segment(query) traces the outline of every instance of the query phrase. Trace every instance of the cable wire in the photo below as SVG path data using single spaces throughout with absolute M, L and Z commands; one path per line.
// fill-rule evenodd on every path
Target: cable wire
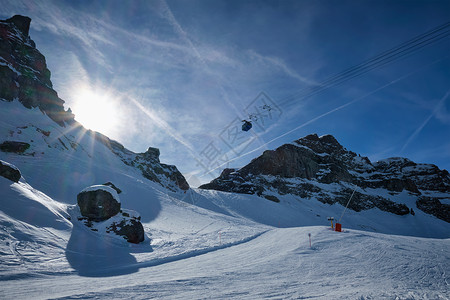
M 370 71 L 388 64 L 408 55 L 416 52 L 422 48 L 438 41 L 450 35 L 450 21 L 433 29 L 395 47 L 383 52 L 380 54 L 370 59 L 330 77 L 317 85 L 307 87 L 292 95 L 280 100 L 278 105 L 283 106 L 299 98 L 307 98 L 330 88 L 341 84 L 349 80 L 362 75 Z

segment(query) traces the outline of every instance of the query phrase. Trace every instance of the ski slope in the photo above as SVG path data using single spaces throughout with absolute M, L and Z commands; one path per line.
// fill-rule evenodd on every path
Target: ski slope
M 253 196 L 192 189 L 187 192 L 171 192 L 159 185 L 144 178 L 138 170 L 126 165 L 106 147 L 80 128 L 60 128 L 38 110 L 27 110 L 18 103 L 0 102 L 0 135 L 11 139 L 30 143 L 35 156 L 0 152 L 0 159 L 13 164 L 22 172 L 22 179 L 16 184 L 0 176 L 0 299 L 161 299 L 262 299 L 449 299 L 450 249 L 450 224 L 418 211 L 415 216 L 397 216 L 374 209 L 360 213 L 348 211 L 342 220 L 344 233 L 330 231 L 326 216 L 339 217 L 344 208 L 339 205 L 327 205 L 313 199 L 309 200 L 280 195 L 281 204 Z M 146 235 L 144 242 L 136 245 L 128 243 L 118 236 L 92 231 L 77 220 L 76 195 L 87 186 L 111 181 L 123 191 L 120 197 L 123 208 L 135 210 L 141 215 Z M 76 143 L 77 147 L 64 147 L 59 139 L 66 145 Z M 308 233 L 313 240 L 310 248 Z M 48 136 L 41 131 L 51 131 Z
M 162 298 L 179 299 L 229 299 L 233 298 L 246 299 L 274 298 L 281 299 L 449 299 L 450 240 L 397 236 L 351 230 L 340 233 L 331 231 L 327 226 L 317 226 L 294 228 L 263 228 L 255 224 L 243 226 L 247 231 L 227 231 L 222 242 L 210 235 L 215 230 L 209 231 L 209 241 L 205 243 L 205 235 L 191 230 L 165 240 L 157 240 L 139 245 L 128 245 L 121 241 L 112 239 L 99 242 L 93 233 L 75 224 L 64 254 L 57 246 L 64 247 L 64 239 L 59 239 L 54 248 L 54 252 L 43 253 L 32 262 L 23 251 L 28 246 L 16 250 L 16 259 L 21 260 L 9 268 L 24 267 L 23 273 L 12 276 L 2 276 L 2 286 L 0 297 L 6 299 L 103 299 L 158 299 Z M 38 270 L 30 268 L 42 259 L 42 269 Z M 219 219 L 214 226 L 216 230 L 226 224 Z M 259 232 L 250 235 L 249 228 Z M 309 232 L 312 237 L 311 248 L 308 237 Z

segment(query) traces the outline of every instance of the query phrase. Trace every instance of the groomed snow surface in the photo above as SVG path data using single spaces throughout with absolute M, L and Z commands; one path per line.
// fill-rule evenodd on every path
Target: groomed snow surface
M 26 110 L 16 103 L 0 102 L 0 136 L 30 143 L 30 149 L 23 155 L 0 152 L 0 159 L 19 167 L 23 177 L 17 184 L 0 176 L 0 299 L 283 299 L 450 299 L 450 225 L 416 209 L 416 215 L 398 216 L 375 209 L 359 213 L 347 211 L 343 219 L 344 232 L 333 232 L 328 225 L 327 216 L 339 217 L 344 209 L 341 205 L 327 205 L 314 200 L 277 195 L 282 202 L 276 203 L 254 196 L 199 190 L 174 193 L 142 177 L 139 171 L 124 164 L 104 146 L 81 129 L 59 127 L 37 110 Z M 122 192 L 120 196 L 122 208 L 139 212 L 146 234 L 145 241 L 137 245 L 128 243 L 121 237 L 93 231 L 76 218 L 76 195 L 86 187 L 112 181 Z M 404 201 L 412 205 L 411 199 L 405 193 Z

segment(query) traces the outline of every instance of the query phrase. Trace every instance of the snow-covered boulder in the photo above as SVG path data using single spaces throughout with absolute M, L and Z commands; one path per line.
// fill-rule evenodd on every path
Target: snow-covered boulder
M 121 203 L 118 194 L 122 191 L 109 181 L 103 185 L 94 185 L 85 189 L 78 194 L 77 199 L 79 210 L 79 214 L 76 219 L 82 222 L 93 231 L 103 234 L 108 234 L 113 233 L 122 237 L 131 243 L 139 243 L 145 240 L 144 228 L 140 221 L 141 217 L 138 213 L 132 210 L 121 209 Z
M 1 160 L 0 161 L 0 176 L 4 177 L 14 182 L 18 182 L 20 180 L 21 176 L 21 174 L 18 168 L 13 165 Z
M 101 221 L 106 220 L 119 213 L 121 206 L 120 200 L 118 194 L 114 188 L 104 185 L 95 185 L 87 188 L 81 191 L 77 196 L 77 203 L 80 209 L 82 216 L 86 217 L 92 221 Z

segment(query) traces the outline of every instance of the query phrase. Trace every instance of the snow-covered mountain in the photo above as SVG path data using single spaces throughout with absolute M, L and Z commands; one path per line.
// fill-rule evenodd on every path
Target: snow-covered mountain
M 353 166 L 350 175 L 334 166 L 318 165 L 321 172 L 309 172 L 308 178 L 299 177 L 300 168 L 277 168 L 279 174 L 250 176 L 248 184 L 257 188 L 256 176 L 272 182 L 283 178 L 280 188 L 264 184 L 260 194 L 281 202 L 267 201 L 256 194 L 226 192 L 190 188 L 176 168 L 159 162 L 159 149 L 152 148 L 141 154 L 133 153 L 108 137 L 85 129 L 73 119 L 71 112 L 62 110 L 62 99 L 50 107 L 45 105 L 46 97 L 32 89 L 56 95 L 51 88 L 50 76 L 46 82 L 41 75 L 46 73 L 45 61 L 39 68 L 33 66 L 39 53 L 28 36 L 29 20 L 23 16 L 0 22 L 0 99 L 0 299 L 125 299 L 258 299 L 262 298 L 289 299 L 315 298 L 320 299 L 448 299 L 450 295 L 448 288 L 450 265 L 450 223 L 418 208 L 414 216 L 409 213 L 400 215 L 384 211 L 372 200 L 374 207 L 347 211 L 343 220 L 343 232 L 331 231 L 326 216 L 339 216 L 344 210 L 343 201 L 333 201 L 334 197 L 346 185 L 348 190 L 357 185 L 358 198 L 369 190 L 384 198 L 391 207 L 413 207 L 419 196 L 433 197 L 442 205 L 447 204 L 448 190 L 440 190 L 440 186 L 448 189 L 448 182 L 431 179 L 426 173 L 433 168 L 405 165 L 398 176 L 405 189 L 386 188 L 377 174 L 395 174 L 401 161 L 371 164 L 376 171 L 369 172 L 370 164 L 355 155 L 340 152 Z M 121 213 L 106 220 L 91 221 L 83 218 L 76 198 L 82 192 L 91 191 L 93 185 L 101 185 L 120 199 Z M 144 241 L 133 245 L 109 230 L 113 223 L 119 224 L 125 215 L 141 222 L 144 230 Z M 293 192 L 295 186 L 308 184 L 321 188 L 332 200 L 325 202 L 319 192 L 312 191 L 304 197 Z M 363 186 L 357 181 L 372 175 L 374 186 Z M 296 143 L 290 146 L 312 153 L 310 146 L 301 147 Z M 112 183 L 118 194 L 105 187 L 104 183 Z M 335 174 L 343 174 L 342 184 L 336 181 Z M 328 151 L 319 152 L 318 157 L 326 159 Z M 407 169 L 410 181 L 401 179 Z
M 391 158 L 373 163 L 367 158 L 347 150 L 331 135 L 327 135 L 319 137 L 314 133 L 291 143 L 283 145 L 273 151 L 269 150 L 240 169 L 225 169 L 220 176 L 207 184 L 200 186 L 200 188 L 239 193 L 255 194 L 276 202 L 280 202 L 279 195 L 293 195 L 303 199 L 316 199 L 322 203 L 331 204 L 339 203 L 357 212 L 374 208 L 401 216 L 414 213 L 417 209 L 450 223 L 450 176 L 448 170 L 440 170 L 437 166 L 429 164 L 417 164 L 405 158 Z M 409 198 L 408 202 L 403 201 L 405 197 Z
M 0 141 L 0 149 L 4 152 L 15 153 L 23 155 L 42 156 L 50 149 L 55 148 L 64 151 L 82 151 L 86 155 L 91 155 L 88 148 L 80 143 L 79 136 L 89 135 L 98 142 L 105 146 L 126 164 L 139 169 L 146 178 L 159 183 L 174 191 L 178 189 L 187 190 L 189 186 L 183 175 L 173 166 L 160 163 L 158 149 L 150 147 L 147 152 L 137 154 L 127 149 L 122 145 L 97 132 L 86 131 L 75 119 L 69 108 L 66 112 L 63 107 L 64 101 L 58 97 L 57 92 L 53 90 L 49 71 L 46 65 L 45 57 L 37 50 L 34 42 L 29 36 L 29 31 L 31 19 L 24 16 L 17 15 L 0 22 L 0 100 L 8 102 L 18 101 L 28 109 L 37 108 L 60 126 L 55 126 L 51 121 L 48 125 L 53 129 L 36 126 L 25 117 L 21 120 L 16 120 L 18 116 L 3 117 L 3 122 L 15 117 L 15 126 L 9 126 L 8 133 L 3 135 Z M 30 133 L 36 131 L 40 133 L 33 139 L 29 139 Z

